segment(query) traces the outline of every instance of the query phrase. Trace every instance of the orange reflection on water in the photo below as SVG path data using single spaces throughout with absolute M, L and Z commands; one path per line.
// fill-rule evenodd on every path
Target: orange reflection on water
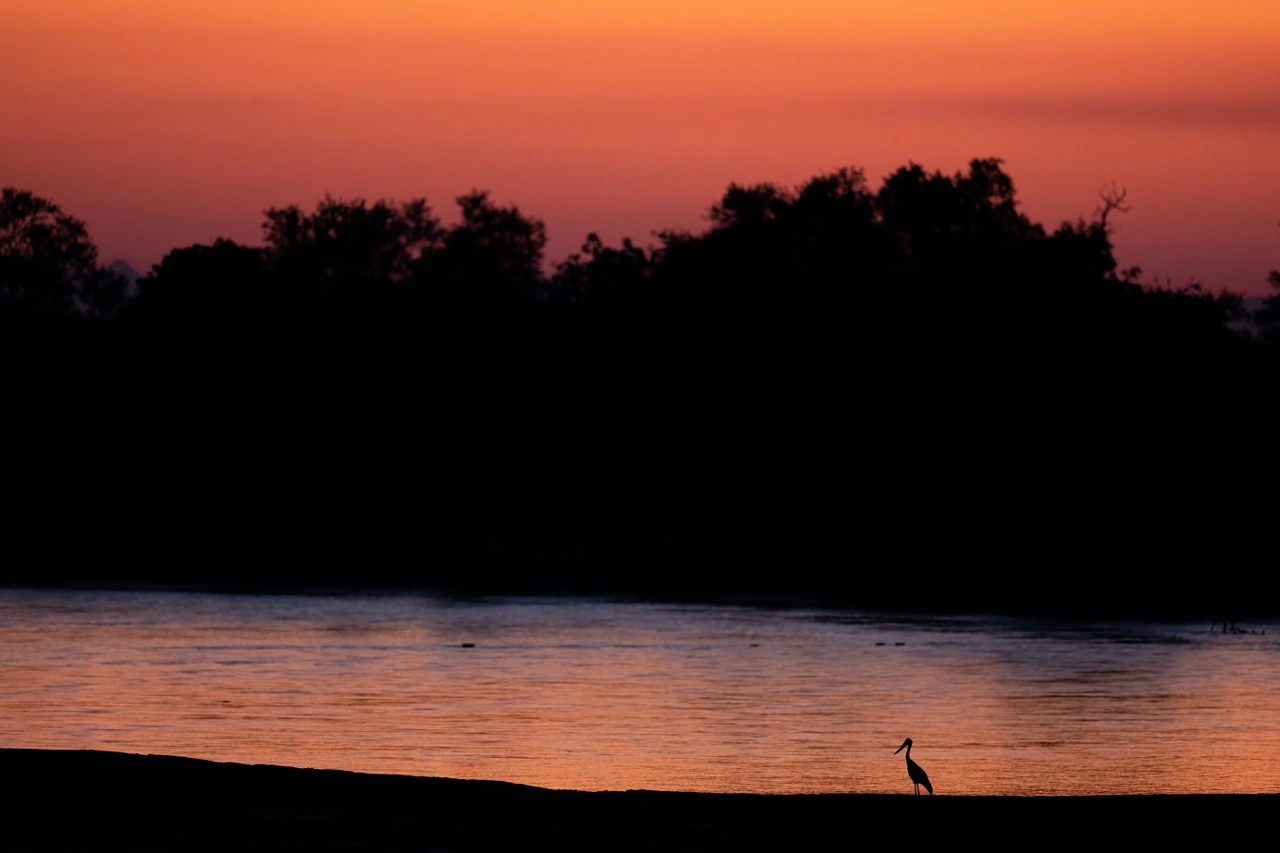
M 1207 625 L 1111 625 L 1058 629 L 1004 620 L 886 620 L 853 614 L 552 601 L 447 602 L 423 597 L 274 597 L 109 593 L 0 592 L 0 747 L 90 748 L 377 772 L 504 780 L 557 788 L 783 792 L 911 792 L 902 758 L 891 753 L 908 736 L 939 794 L 1257 793 L 1280 790 L 1273 771 L 1280 754 L 1280 634 L 1211 635 Z

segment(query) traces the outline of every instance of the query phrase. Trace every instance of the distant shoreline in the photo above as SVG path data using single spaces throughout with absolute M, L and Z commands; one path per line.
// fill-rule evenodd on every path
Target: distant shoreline
M 863 850 L 868 843 L 915 843 L 1009 849 L 1090 849 L 1170 843 L 1186 850 L 1198 844 L 1272 842 L 1279 795 L 1152 795 L 1068 797 L 967 797 L 849 794 L 791 795 L 555 791 L 508 783 L 366 774 L 91 751 L 0 750 L 0 777 L 6 849 L 316 849 L 369 850 L 741 850 L 842 848 Z
M 843 596 L 814 593 L 782 593 L 773 595 L 731 591 L 723 593 L 598 588 L 445 586 L 435 585 L 355 585 L 267 583 L 256 584 L 149 581 L 99 581 L 43 582 L 0 578 L 0 590 L 43 590 L 47 591 L 179 593 L 226 595 L 307 596 L 426 596 L 460 599 L 507 598 L 590 599 L 642 603 L 735 606 L 785 610 L 816 609 L 892 615 L 910 615 L 1020 617 L 1062 621 L 1200 622 L 1221 624 L 1224 619 L 1240 624 L 1254 620 L 1268 620 L 1280 617 L 1280 612 L 1256 612 L 1221 614 L 1177 607 L 1152 607 L 1136 610 L 1115 607 L 1102 600 L 1092 609 L 1058 607 L 1043 601 L 1029 601 L 1021 606 L 1007 602 L 985 608 L 967 601 L 951 607 L 932 601 L 910 600 L 897 607 L 878 601 L 865 602 Z

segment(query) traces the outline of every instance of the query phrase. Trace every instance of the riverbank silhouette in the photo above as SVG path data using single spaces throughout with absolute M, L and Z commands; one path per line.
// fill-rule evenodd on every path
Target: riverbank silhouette
M 446 225 L 426 203 L 325 199 L 309 211 L 293 206 L 266 211 L 261 248 L 225 241 L 176 249 L 133 287 L 99 266 L 84 225 L 32 195 L 7 191 L 0 268 L 0 354 L 10 366 L 3 385 L 6 479 L 0 494 L 0 583 L 198 585 L 232 588 L 428 587 L 481 592 L 598 592 L 685 598 L 807 599 L 885 609 L 1028 610 L 1076 615 L 1274 616 L 1274 607 L 1251 592 L 1272 560 L 1266 507 L 1255 489 L 1280 475 L 1280 460 L 1261 450 L 1280 405 L 1269 390 L 1280 375 L 1272 314 L 1258 312 L 1250 336 L 1237 332 L 1238 296 L 1150 282 L 1114 261 L 1112 227 L 1127 198 L 1111 191 L 1091 217 L 1049 228 L 1026 217 L 1001 162 L 987 158 L 952 176 L 906 165 L 874 187 L 854 168 L 819 175 L 798 187 L 730 186 L 699 233 L 659 232 L 650 244 L 610 247 L 591 234 L 581 252 L 548 271 L 542 222 L 479 191 L 457 199 L 457 221 Z
M 502 850 L 534 848 L 564 850 L 756 850 L 896 843 L 907 825 L 914 841 L 944 845 L 972 837 L 995 849 L 1022 849 L 1033 836 L 1041 848 L 1073 849 L 1167 843 L 1183 846 L 1239 844 L 1261 847 L 1273 841 L 1276 795 L 1200 795 L 1099 797 L 980 797 L 834 794 L 784 795 L 558 791 L 494 782 L 375 775 L 96 752 L 0 750 L 0 794 L 7 817 L 0 838 L 13 849 L 89 850 L 152 847 L 211 850 L 282 847 L 315 849 Z

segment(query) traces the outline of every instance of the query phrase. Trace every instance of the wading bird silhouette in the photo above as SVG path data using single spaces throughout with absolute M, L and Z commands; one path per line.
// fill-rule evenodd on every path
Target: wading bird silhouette
M 908 774 L 915 787 L 915 794 L 919 795 L 920 786 L 923 785 L 932 796 L 933 789 L 926 773 L 917 763 L 912 760 L 910 755 L 912 743 L 911 739 L 907 738 L 894 754 L 906 749 L 906 762 Z

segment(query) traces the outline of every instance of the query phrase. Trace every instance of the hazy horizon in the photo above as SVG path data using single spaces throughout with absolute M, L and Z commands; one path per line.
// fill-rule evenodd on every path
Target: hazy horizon
M 1139 0 L 1015 3 L 1008 0 L 922 0 L 889 8 L 874 3 L 803 0 L 786 6 L 749 0 L 619 2 L 483 0 L 463 6 L 408 0 L 307 4 L 305 17 L 287 0 L 194 0 L 180 5 L 154 0 L 12 0 L 0 13 L 0 72 L 11 83 L 0 96 L 0 184 L 31 189 L 87 222 L 104 261 L 120 258 L 143 273 L 172 248 L 222 237 L 257 244 L 264 208 L 295 203 L 308 207 L 323 196 L 405 199 L 424 195 L 445 220 L 453 219 L 453 197 L 476 187 L 547 221 L 550 259 L 563 258 L 593 230 L 612 243 L 627 235 L 644 244 L 660 228 L 701 228 L 704 213 L 730 182 L 795 184 L 827 168 L 862 166 L 872 184 L 908 161 L 952 173 L 975 157 L 1001 157 L 1017 184 L 1026 214 L 1050 226 L 1092 213 L 1098 190 L 1114 181 L 1127 189 L 1134 210 L 1116 221 L 1117 259 L 1178 286 L 1196 278 L 1209 287 L 1264 293 L 1267 271 L 1280 265 L 1280 161 L 1273 155 L 1279 135 L 1280 5 L 1263 0 L 1216 4 Z

